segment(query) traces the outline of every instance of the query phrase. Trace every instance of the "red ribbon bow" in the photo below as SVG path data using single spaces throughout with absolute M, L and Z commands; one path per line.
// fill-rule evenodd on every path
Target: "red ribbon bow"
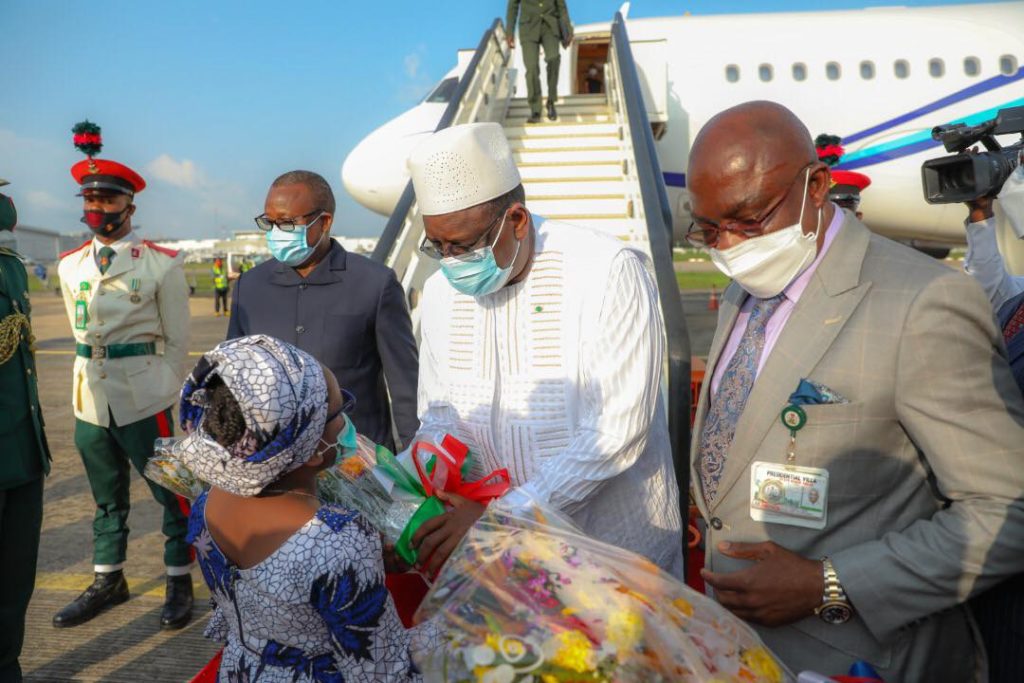
M 411 453 L 411 458 L 422 483 L 426 496 L 433 496 L 437 490 L 453 493 L 474 501 L 485 504 L 507 492 L 510 487 L 510 478 L 506 468 L 497 469 L 475 482 L 462 482 L 461 469 L 469 453 L 468 446 L 449 434 L 443 438 L 441 449 L 426 441 L 419 441 L 414 444 Z M 436 457 L 433 473 L 428 474 L 420 459 L 421 450 Z

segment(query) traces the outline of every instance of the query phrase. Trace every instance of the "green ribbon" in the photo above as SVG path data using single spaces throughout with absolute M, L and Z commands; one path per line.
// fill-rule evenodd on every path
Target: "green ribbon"
M 435 496 L 426 498 L 409 520 L 396 543 L 396 551 L 403 560 L 411 565 L 416 563 L 418 553 L 411 545 L 411 540 L 413 536 L 423 523 L 429 519 L 442 514 L 446 511 L 444 504 Z

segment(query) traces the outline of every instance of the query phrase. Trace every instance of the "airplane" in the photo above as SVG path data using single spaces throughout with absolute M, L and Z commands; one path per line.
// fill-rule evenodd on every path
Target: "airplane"
M 807 125 L 812 137 L 823 132 L 840 136 L 845 152 L 837 167 L 867 173 L 873 182 L 861 196 L 865 222 L 875 231 L 939 255 L 964 242 L 965 207 L 959 204 L 931 205 L 923 201 L 921 162 L 947 153 L 930 135 L 933 126 L 961 121 L 972 125 L 994 117 L 1000 109 L 1024 104 L 1024 1 L 927 7 L 881 7 L 852 10 L 709 15 L 630 19 L 627 26 L 673 214 L 673 232 L 678 243 L 690 223 L 685 175 L 690 147 L 701 127 L 717 112 L 745 101 L 767 98 L 791 108 Z M 418 105 L 374 130 L 351 151 L 340 170 L 345 188 L 359 203 L 380 214 L 390 215 L 409 179 L 405 158 L 418 142 L 435 129 L 467 65 L 466 51 L 460 51 L 459 62 Z M 607 61 L 610 23 L 576 26 L 574 42 L 561 58 L 560 96 L 583 93 L 585 74 L 592 64 L 600 67 Z M 999 244 L 1011 270 L 1024 273 L 1024 243 L 1015 240 L 1005 218 L 999 214 Z M 521 51 L 516 51 L 516 93 L 526 93 Z M 1012 145 L 1014 136 L 1003 136 L 999 141 Z

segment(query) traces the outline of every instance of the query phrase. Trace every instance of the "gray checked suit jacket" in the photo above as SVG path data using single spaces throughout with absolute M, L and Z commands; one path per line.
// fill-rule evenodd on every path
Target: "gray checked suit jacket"
M 969 277 L 915 251 L 871 233 L 847 211 L 843 226 L 798 302 L 756 380 L 727 458 L 717 498 L 709 510 L 705 504 L 696 467 L 710 383 L 704 383 L 693 433 L 695 497 L 708 524 L 707 567 L 715 572 L 732 572 L 750 564 L 718 553 L 717 542 L 774 542 L 807 558 L 830 556 L 857 615 L 844 625 L 827 625 L 814 615 L 783 628 L 757 628 L 763 639 L 794 671 L 809 669 L 826 674 L 843 674 L 856 659 L 870 662 L 887 681 L 968 681 L 984 670 L 984 656 L 963 601 L 1024 568 L 1024 401 L 1012 378 L 990 306 L 979 286 Z M 797 435 L 797 464 L 828 469 L 831 476 L 827 526 L 821 530 L 752 521 L 749 512 L 751 462 L 759 460 L 783 464 L 790 434 L 778 417 L 802 377 L 817 381 L 847 397 L 850 403 L 806 406 L 807 424 Z M 708 364 L 709 378 L 747 294 L 734 283 L 725 292 Z

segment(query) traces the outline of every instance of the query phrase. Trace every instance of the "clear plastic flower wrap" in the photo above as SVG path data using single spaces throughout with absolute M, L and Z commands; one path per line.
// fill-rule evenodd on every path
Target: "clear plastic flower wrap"
M 416 615 L 417 623 L 432 618 L 446 637 L 445 644 L 416 659 L 427 680 L 493 683 L 554 683 L 563 681 L 792 683 L 794 677 L 767 649 L 752 629 L 712 600 L 692 590 L 636 554 L 597 541 L 580 533 L 568 519 L 534 501 L 514 507 L 502 498 L 491 505 L 448 560 Z
M 423 502 L 423 498 L 403 495 L 386 476 L 380 474 L 378 468 L 378 455 L 383 448 L 363 435 L 357 435 L 357 450 L 338 461 L 335 465 L 319 474 L 317 483 L 319 496 L 322 500 L 358 510 L 392 543 L 397 541 L 410 519 Z
M 174 453 L 174 446 L 185 437 L 167 437 L 156 439 L 154 445 L 154 455 L 148 460 L 144 469 L 144 476 L 160 486 L 191 501 L 195 500 L 209 485 L 197 479 L 190 469 L 184 465 Z

